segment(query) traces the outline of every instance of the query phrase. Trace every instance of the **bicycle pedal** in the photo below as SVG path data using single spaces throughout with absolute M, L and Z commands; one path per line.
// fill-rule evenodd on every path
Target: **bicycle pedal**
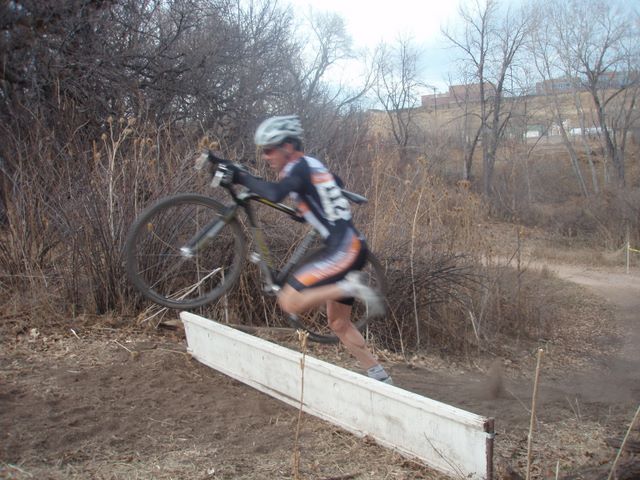
M 256 252 L 252 252 L 249 257 L 250 261 L 255 264 L 258 264 L 261 260 L 261 255 Z

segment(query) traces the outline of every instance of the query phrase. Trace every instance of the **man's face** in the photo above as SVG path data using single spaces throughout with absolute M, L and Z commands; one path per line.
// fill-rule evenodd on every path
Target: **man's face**
M 273 147 L 265 147 L 262 151 L 262 156 L 267 162 L 272 169 L 279 173 L 289 161 L 292 157 L 293 149 L 292 144 L 286 143 L 281 145 Z

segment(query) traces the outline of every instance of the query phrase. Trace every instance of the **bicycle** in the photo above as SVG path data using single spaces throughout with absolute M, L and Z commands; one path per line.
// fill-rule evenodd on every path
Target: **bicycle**
M 126 271 L 131 281 L 146 298 L 162 306 L 174 309 L 193 309 L 215 302 L 236 284 L 245 265 L 248 252 L 247 240 L 240 222 L 239 212 L 244 210 L 254 248 L 248 258 L 259 267 L 265 295 L 276 295 L 297 266 L 307 262 L 314 254 L 310 247 L 318 236 L 314 228 L 309 231 L 280 270 L 274 268 L 273 256 L 264 238 L 263 230 L 251 203 L 256 202 L 272 208 L 300 222 L 304 222 L 296 210 L 282 203 L 274 203 L 248 190 L 238 191 L 231 181 L 230 163 L 207 150 L 196 161 L 196 168 L 200 170 L 209 165 L 213 176 L 211 186 L 226 189 L 232 202 L 225 204 L 207 196 L 195 193 L 183 193 L 163 198 L 143 211 L 133 223 L 125 244 Z M 316 313 L 301 319 L 295 316 L 287 316 L 287 321 L 293 328 L 306 330 L 311 340 L 322 343 L 335 343 L 339 340 L 328 328 L 325 321 Z M 386 289 L 382 265 L 369 251 L 363 271 L 369 284 L 383 294 Z M 355 299 L 352 319 L 357 329 L 363 331 L 369 320 L 363 306 Z M 362 204 L 368 201 L 365 197 L 343 189 L 342 194 L 353 204 Z

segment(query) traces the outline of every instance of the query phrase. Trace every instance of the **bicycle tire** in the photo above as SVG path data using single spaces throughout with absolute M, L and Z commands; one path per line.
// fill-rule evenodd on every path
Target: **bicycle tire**
M 237 282 L 246 258 L 247 245 L 241 226 L 236 218 L 231 218 L 213 238 L 207 240 L 206 244 L 189 256 L 182 255 L 179 249 L 183 246 L 216 217 L 221 218 L 227 207 L 214 199 L 198 194 L 178 194 L 159 201 L 142 212 L 131 226 L 125 245 L 126 270 L 129 278 L 138 290 L 148 299 L 162 306 L 174 309 L 194 309 L 213 302 L 229 290 Z
M 287 320 L 290 326 L 296 329 L 307 331 L 309 340 L 319 343 L 328 344 L 334 344 L 339 342 L 339 338 L 329 330 L 326 314 L 317 309 L 297 318 L 287 315 Z M 377 290 L 385 297 L 387 288 L 383 267 L 373 253 L 369 251 L 362 271 L 368 274 L 369 282 L 371 286 Z M 357 330 L 362 333 L 372 319 L 366 315 L 366 310 L 363 304 L 359 300 L 355 299 L 352 312 L 352 321 Z M 319 251 L 314 251 L 304 256 L 299 265 L 306 263 Z

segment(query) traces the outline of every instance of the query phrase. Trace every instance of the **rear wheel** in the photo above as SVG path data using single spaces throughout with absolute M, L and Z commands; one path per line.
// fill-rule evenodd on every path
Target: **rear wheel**
M 212 302 L 229 290 L 238 279 L 246 256 L 246 243 L 241 227 L 235 217 L 227 220 L 223 219 L 228 207 L 210 198 L 196 194 L 180 194 L 164 199 L 142 212 L 131 227 L 125 246 L 127 272 L 131 281 L 144 296 L 162 306 L 178 309 L 193 309 Z M 194 244 L 193 240 L 199 237 L 203 239 L 198 246 L 185 253 L 183 247 Z M 218 232 L 213 235 L 202 235 L 206 232 Z
M 326 313 L 323 309 L 315 309 L 310 312 L 296 316 L 289 315 L 287 318 L 289 324 L 294 328 L 304 330 L 309 334 L 309 339 L 320 343 L 331 344 L 337 343 L 339 339 L 331 330 L 328 325 L 328 321 Z M 386 285 L 384 273 L 382 266 L 376 257 L 368 251 L 365 265 L 362 269 L 367 284 L 375 290 L 379 292 L 384 296 L 386 292 Z M 355 298 L 352 310 L 351 319 L 355 327 L 362 333 L 371 319 L 366 314 L 366 306 L 359 300 Z M 299 264 L 308 263 L 317 252 L 313 252 L 305 257 Z

